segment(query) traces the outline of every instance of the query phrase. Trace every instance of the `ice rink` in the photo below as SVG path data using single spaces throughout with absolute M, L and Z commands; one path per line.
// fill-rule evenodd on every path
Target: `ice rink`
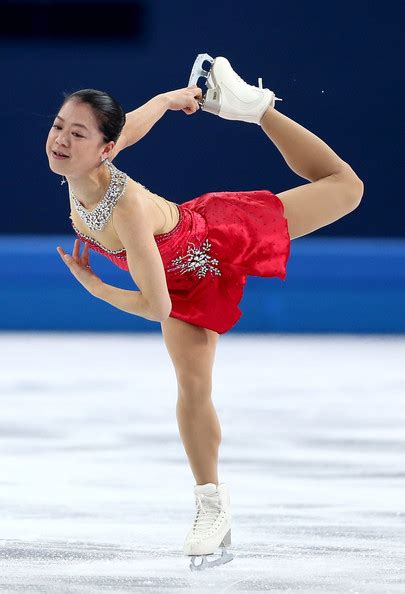
M 182 554 L 183 540 L 194 518 L 194 481 L 178 432 L 175 411 L 177 392 L 174 370 L 160 334 L 4 333 L 0 334 L 1 366 L 1 445 L 0 449 L 1 491 L 0 592 L 61 594 L 80 593 L 270 592 L 387 594 L 405 592 L 405 338 L 382 336 L 232 334 L 219 337 L 214 373 L 213 398 L 222 427 L 219 480 L 229 485 L 232 509 L 232 563 L 202 572 L 189 572 L 189 559 Z

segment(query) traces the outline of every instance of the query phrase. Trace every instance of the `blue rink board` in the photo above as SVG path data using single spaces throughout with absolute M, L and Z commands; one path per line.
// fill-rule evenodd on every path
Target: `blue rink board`
M 275 278 L 248 277 L 243 299 L 240 304 L 243 316 L 230 332 L 405 333 L 405 240 L 326 238 L 302 238 L 292 241 L 286 281 Z M 0 240 L 0 261 L 2 276 L 0 292 L 0 330 L 113 331 L 160 331 L 160 324 L 126 313 L 90 295 L 71 274 L 55 249 L 59 244 L 67 251 L 72 252 L 74 238 L 70 235 L 63 236 L 1 235 Z M 126 289 L 137 289 L 128 273 L 119 269 L 99 254 L 92 252 L 90 258 L 94 270 L 105 282 Z

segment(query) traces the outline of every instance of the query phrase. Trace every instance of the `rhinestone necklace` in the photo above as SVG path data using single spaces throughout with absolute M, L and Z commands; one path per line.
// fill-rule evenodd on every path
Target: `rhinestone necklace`
M 107 159 L 105 161 L 110 170 L 111 177 L 109 185 L 105 194 L 102 199 L 93 210 L 89 210 L 82 206 L 74 194 L 70 192 L 76 209 L 80 217 L 84 222 L 88 228 L 94 231 L 99 231 L 103 230 L 110 218 L 114 207 L 125 190 L 127 185 L 128 179 L 128 175 L 117 168 Z

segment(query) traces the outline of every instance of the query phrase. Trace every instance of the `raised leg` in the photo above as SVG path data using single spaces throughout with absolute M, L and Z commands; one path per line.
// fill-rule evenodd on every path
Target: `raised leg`
M 362 198 L 364 186 L 362 182 L 347 162 L 341 159 L 327 144 L 314 134 L 299 124 L 270 106 L 261 119 L 260 124 L 263 130 L 279 150 L 290 168 L 301 177 L 312 182 L 277 194 L 284 205 L 284 213 L 287 220 L 291 239 L 304 235 L 329 224 L 348 214 L 358 206 Z
M 217 414 L 211 398 L 212 388 L 212 372 L 217 342 L 219 336 L 216 332 L 195 326 L 174 318 L 169 318 L 161 323 L 163 337 L 168 351 L 174 366 L 178 385 L 178 397 L 176 411 L 180 435 L 197 485 L 205 484 L 210 482 L 218 485 L 218 452 L 221 440 L 221 429 Z

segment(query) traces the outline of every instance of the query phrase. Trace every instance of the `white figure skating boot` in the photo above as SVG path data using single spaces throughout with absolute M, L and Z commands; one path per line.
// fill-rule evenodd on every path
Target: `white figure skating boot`
M 262 88 L 262 78 L 258 79 L 259 87 L 248 84 L 233 70 L 228 60 L 221 56 L 214 59 L 209 54 L 198 54 L 193 66 L 189 81 L 188 86 L 196 85 L 199 78 L 204 76 L 208 89 L 202 99 L 198 99 L 201 109 L 226 119 L 244 121 L 260 125 L 260 120 L 269 106 L 274 107 L 276 100 L 283 100 L 276 97 L 274 92 L 267 88 Z M 211 62 L 211 67 L 208 71 L 201 68 L 205 61 Z
M 193 525 L 186 538 L 183 548 L 184 553 L 191 556 L 190 570 L 200 570 L 224 564 L 232 560 L 234 556 L 224 548 L 231 544 L 231 521 L 230 500 L 228 490 L 224 483 L 217 485 L 208 482 L 207 484 L 194 486 L 195 500 L 197 508 L 196 516 Z M 222 556 L 210 561 L 207 556 L 213 555 L 220 546 L 222 550 Z M 196 562 L 197 557 L 201 557 L 201 563 Z

